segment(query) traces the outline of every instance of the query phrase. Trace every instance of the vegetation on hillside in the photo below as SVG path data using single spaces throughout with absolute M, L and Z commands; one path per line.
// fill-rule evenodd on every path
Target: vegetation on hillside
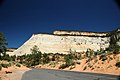
M 59 69 L 63 69 L 68 67 L 73 66 L 77 64 L 80 64 L 80 62 L 77 62 L 78 60 L 87 59 L 86 63 L 90 63 L 90 60 L 91 62 L 94 58 L 95 61 L 98 61 L 97 57 L 99 56 L 99 60 L 103 61 L 103 62 L 109 59 L 109 55 L 113 54 L 116 55 L 118 54 L 111 53 L 111 51 L 101 49 L 98 51 L 94 51 L 90 49 L 89 49 L 85 52 L 82 53 L 74 52 L 71 51 L 70 54 L 63 54 L 55 53 L 57 54 L 50 53 L 46 53 L 42 54 L 39 50 L 39 49 L 36 45 L 31 49 L 31 53 L 33 54 L 27 54 L 20 56 L 15 56 L 15 55 L 13 56 L 5 55 L 3 59 L 2 57 L 1 60 L 5 60 L 9 62 L 14 61 L 12 62 L 16 62 L 16 66 L 20 67 L 20 64 L 22 64 L 28 67 L 33 67 L 40 64 L 42 65 L 46 64 L 50 64 L 51 66 L 51 62 L 55 62 L 57 63 L 62 62 L 64 63 L 60 65 L 59 68 Z M 119 67 L 120 65 L 120 63 L 119 62 L 114 66 Z M 2 63 L 2 66 L 3 67 L 6 67 L 4 66 L 3 65 Z M 91 65 L 88 66 L 91 67 Z M 84 69 L 85 70 L 87 67 Z
M 0 63 L 0 69 L 1 71 L 2 67 L 6 67 L 6 68 L 10 66 L 11 66 L 11 61 L 15 65 L 19 67 L 21 67 L 21 64 L 26 66 L 29 67 L 34 67 L 40 64 L 43 65 L 45 64 L 54 65 L 60 62 L 62 62 L 62 63 L 59 67 L 59 69 L 63 69 L 65 68 L 72 67 L 69 69 L 72 69 L 74 65 L 78 64 L 80 65 L 81 63 L 77 61 L 84 59 L 88 60 L 85 62 L 89 65 L 87 66 L 85 66 L 83 70 L 85 70 L 89 67 L 92 67 L 93 65 L 90 61 L 94 60 L 94 62 L 98 62 L 96 61 L 101 60 L 104 64 L 104 61 L 111 59 L 111 60 L 114 59 L 110 57 L 111 53 L 112 55 L 116 55 L 120 53 L 119 50 L 120 52 L 120 46 L 119 46 L 115 43 L 111 43 L 111 45 L 109 46 L 110 47 L 104 50 L 104 49 L 97 50 L 99 51 L 94 51 L 90 49 L 86 49 L 88 50 L 85 52 L 78 52 L 70 50 L 69 53 L 70 54 L 63 54 L 55 53 L 57 54 L 51 53 L 41 53 L 40 49 L 35 45 L 31 50 L 31 54 L 25 54 L 21 56 L 10 56 L 7 54 L 6 53 L 6 47 L 7 43 L 5 38 L 3 34 L 4 33 L 0 33 L 0 60 L 2 60 L 10 62 L 6 64 Z M 120 66 L 120 62 L 119 60 L 116 64 L 115 62 L 115 66 L 119 68 Z

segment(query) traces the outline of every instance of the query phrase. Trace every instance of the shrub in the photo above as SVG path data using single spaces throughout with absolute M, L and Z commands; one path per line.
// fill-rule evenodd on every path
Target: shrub
M 49 57 L 45 52 L 42 57 L 42 60 L 43 64 L 46 64 L 50 62 L 50 58 Z
M 110 47 L 105 50 L 109 51 L 113 51 L 113 54 L 118 54 L 120 49 L 120 46 L 115 43 L 113 44 L 112 44 L 109 46 Z
M 11 55 L 11 60 L 14 61 L 16 60 L 16 55 L 12 56 Z
M 11 65 L 8 64 L 1 64 L 2 67 L 7 68 Z
M 89 49 L 87 49 L 86 53 L 86 57 L 90 57 L 89 58 L 94 55 L 95 52 L 93 50 Z
M 94 52 L 94 56 L 97 56 L 98 54 L 98 52 Z
M 120 67 L 120 62 L 118 62 L 114 65 L 117 67 Z
M 2 57 L 1 55 L 2 60 L 11 61 L 12 60 L 10 56 L 9 55 L 5 53 Z
M 10 63 L 9 62 L 8 67 L 12 66 L 12 63 Z
M 21 67 L 21 65 L 20 64 L 16 64 L 17 67 Z
M 59 69 L 63 69 L 70 66 L 66 65 L 68 64 L 63 64 L 59 66 Z
M 105 52 L 106 51 L 102 48 L 100 48 L 99 54 L 104 54 Z
M 77 62 L 75 63 L 80 65 L 82 63 L 79 62 Z
M 60 65 L 59 69 L 63 69 L 73 65 L 76 65 L 74 64 L 76 63 L 71 60 L 70 60 L 64 64 Z
M 25 55 L 27 54 L 20 56 L 17 57 L 18 62 L 27 66 L 28 67 L 29 67 L 41 64 L 42 62 L 42 53 L 40 52 L 38 47 L 36 46 L 35 46 L 31 49 L 31 53 L 33 54 L 29 54 Z M 19 68 L 19 65 L 18 66 Z
M 83 70 L 86 70 L 87 68 L 87 66 L 85 66 Z
M 104 61 L 108 59 L 107 58 L 106 55 L 101 55 L 100 58 L 100 60 Z
M 0 70 L 2 70 L 2 65 L 0 63 Z
M 55 61 L 55 55 L 52 56 L 52 61 Z

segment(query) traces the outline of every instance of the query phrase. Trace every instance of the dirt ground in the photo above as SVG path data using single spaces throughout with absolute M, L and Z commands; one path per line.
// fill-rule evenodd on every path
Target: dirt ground
M 31 70 L 30 69 L 24 66 L 19 67 L 13 66 L 12 67 L 4 68 L 0 71 L 0 80 L 21 80 L 22 76 L 23 73 L 24 75 L 24 72 L 29 71 L 27 70 Z

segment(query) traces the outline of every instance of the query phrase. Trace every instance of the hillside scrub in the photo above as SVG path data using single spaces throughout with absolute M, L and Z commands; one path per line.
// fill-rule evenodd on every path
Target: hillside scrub
M 118 62 L 114 65 L 117 67 L 120 67 L 120 62 Z
M 17 63 L 16 65 L 17 67 L 21 67 L 21 65 Z
M 19 63 L 15 65 L 19 67 L 20 67 L 20 64 L 22 64 L 28 67 L 34 67 L 38 65 L 44 65 L 49 64 L 49 65 L 54 67 L 57 66 L 58 66 L 59 69 L 63 69 L 68 68 L 73 69 L 76 67 L 71 67 L 77 65 L 82 65 L 82 62 L 79 61 L 81 61 L 85 59 L 86 59 L 85 64 L 87 65 L 85 69 L 85 65 L 83 69 L 84 70 L 89 70 L 87 69 L 92 68 L 92 70 L 95 70 L 96 68 L 97 67 L 93 65 L 100 62 L 98 62 L 100 59 L 101 63 L 105 64 L 104 63 L 107 61 L 109 62 L 117 57 L 114 57 L 119 54 L 119 52 L 116 54 L 115 54 L 111 51 L 106 50 L 102 49 L 98 50 L 99 51 L 94 51 L 90 49 L 89 49 L 85 52 L 77 52 L 70 50 L 69 54 L 63 54 L 55 53 L 57 54 L 51 53 L 42 53 L 40 52 L 38 47 L 35 45 L 31 50 L 31 54 L 27 54 L 20 56 L 14 56 L 16 55 L 12 56 L 7 55 L 3 56 L 7 58 L 1 58 L 3 59 L 10 62 L 12 61 L 17 63 Z M 119 67 L 119 63 L 114 64 L 117 66 L 115 67 Z M 113 57 L 109 57 L 112 55 L 113 55 Z M 119 61 L 120 60 L 116 61 L 119 62 Z

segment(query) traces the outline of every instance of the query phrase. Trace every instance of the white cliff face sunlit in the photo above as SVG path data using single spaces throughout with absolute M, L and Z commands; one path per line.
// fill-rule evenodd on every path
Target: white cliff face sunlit
M 92 32 L 82 32 L 82 35 L 79 31 L 79 33 L 74 31 L 74 33 L 72 30 L 72 33 L 65 31 L 61 32 L 63 31 L 58 32 L 60 31 L 56 31 L 52 34 L 33 34 L 31 38 L 23 44 L 23 45 L 13 52 L 13 54 L 17 55 L 30 54 L 31 54 L 31 48 L 36 45 L 42 53 L 59 53 L 68 54 L 70 50 L 78 52 L 82 52 L 88 50 L 86 49 L 91 49 L 95 51 L 100 49 L 101 48 L 105 49 L 105 48 L 109 47 L 110 43 L 110 36 L 107 36 L 108 33 L 96 33 L 96 34 Z

